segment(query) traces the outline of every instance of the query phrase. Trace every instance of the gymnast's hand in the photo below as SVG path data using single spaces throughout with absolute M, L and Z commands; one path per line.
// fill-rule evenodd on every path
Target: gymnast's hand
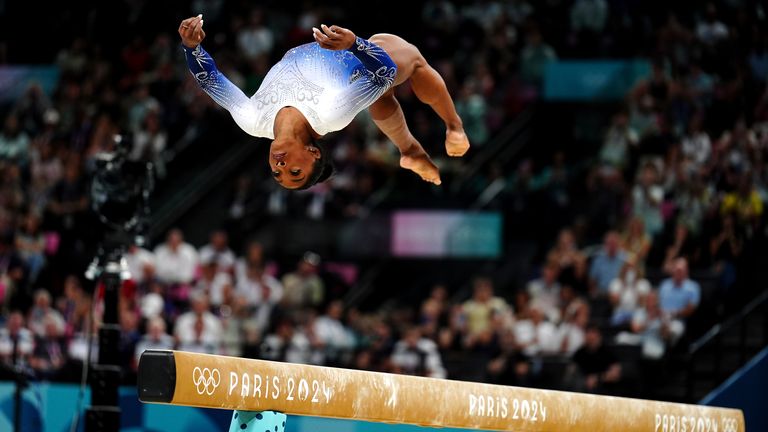
M 195 48 L 200 44 L 205 37 L 205 33 L 202 28 L 203 24 L 202 14 L 197 16 L 183 20 L 180 25 L 178 31 L 182 40 L 182 44 L 188 48 Z
M 329 27 L 323 24 L 321 24 L 322 31 L 314 27 L 312 28 L 314 38 L 322 48 L 333 50 L 345 50 L 350 48 L 356 42 L 356 35 L 350 30 L 333 25 Z

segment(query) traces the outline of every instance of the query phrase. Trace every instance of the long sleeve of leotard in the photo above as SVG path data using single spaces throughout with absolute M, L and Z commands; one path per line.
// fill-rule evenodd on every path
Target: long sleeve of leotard
M 250 135 L 258 136 L 255 131 L 256 113 L 252 101 L 235 85 L 218 70 L 212 57 L 199 45 L 193 49 L 182 45 L 189 70 L 201 88 L 218 104 L 229 111 L 238 126 Z
M 357 36 L 355 43 L 349 49 L 368 71 L 372 73 L 372 79 L 375 83 L 390 86 L 394 81 L 397 69 L 396 65 L 387 53 L 380 47 L 374 43 Z

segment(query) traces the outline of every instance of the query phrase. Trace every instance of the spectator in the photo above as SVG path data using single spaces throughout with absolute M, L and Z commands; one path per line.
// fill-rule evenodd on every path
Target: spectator
M 573 356 L 573 364 L 576 369 L 569 372 L 571 385 L 574 390 L 595 393 L 609 392 L 620 381 L 622 374 L 622 368 L 614 355 L 603 343 L 603 337 L 601 331 L 596 326 L 589 326 L 586 331 L 585 344 Z
M 141 337 L 139 330 L 139 317 L 137 311 L 126 309 L 119 311 L 120 331 L 120 339 L 118 345 L 120 364 L 125 370 L 136 369 L 137 365 L 133 363 L 137 345 Z
M 664 195 L 663 188 L 658 184 L 659 180 L 659 175 L 658 170 L 655 164 L 651 162 L 646 162 L 643 166 L 640 176 L 637 183 L 632 190 L 632 200 L 633 214 L 642 220 L 647 234 L 652 237 L 661 232 L 663 228 L 664 223 L 661 211 L 661 206 Z
M 63 328 L 60 323 L 52 316 L 46 316 L 43 322 L 44 330 L 42 334 L 37 334 L 35 337 L 34 349 L 30 358 L 30 365 L 35 372 L 38 378 L 46 380 L 53 380 L 58 378 L 59 373 L 65 365 L 67 361 L 67 350 L 66 341 L 63 335 Z
M 144 351 L 150 349 L 169 350 L 174 348 L 174 342 L 173 337 L 166 332 L 166 322 L 160 317 L 154 317 L 148 320 L 146 328 L 146 333 L 136 343 L 134 356 L 134 365 L 138 365 L 139 358 Z
M 528 32 L 525 44 L 520 55 L 520 74 L 524 81 L 536 87 L 541 85 L 544 73 L 545 65 L 558 59 L 554 49 L 543 41 L 542 33 L 539 30 L 534 28 Z
M 495 316 L 503 316 L 511 314 L 511 309 L 505 300 L 499 297 L 494 296 L 494 290 L 492 281 L 488 278 L 480 277 L 473 280 L 473 297 L 462 304 L 462 314 L 465 321 L 465 328 L 463 329 L 468 337 L 473 338 L 477 337 L 484 333 L 491 331 L 491 323 Z
M 285 289 L 285 305 L 289 307 L 302 308 L 310 306 L 317 307 L 323 302 L 325 294 L 325 289 L 323 281 L 317 274 L 320 261 L 320 256 L 311 252 L 306 252 L 299 263 L 295 271 L 287 274 L 283 278 L 283 285 Z
M 738 189 L 725 195 L 722 202 L 721 209 L 721 213 L 725 214 L 730 213 L 734 213 L 740 223 L 753 227 L 757 226 L 763 213 L 763 202 L 749 175 L 746 174 L 741 176 L 738 183 Z
M 620 238 L 618 233 L 614 231 L 610 231 L 605 235 L 603 246 L 596 254 L 592 261 L 589 272 L 591 288 L 590 291 L 593 296 L 605 296 L 608 294 L 610 282 L 617 278 L 622 267 L 627 260 L 626 252 L 620 249 Z
M 86 325 L 90 314 L 91 304 L 91 299 L 84 291 L 80 281 L 76 275 L 70 275 L 65 278 L 64 285 L 64 297 L 60 298 L 57 304 L 57 308 L 61 313 L 66 323 L 66 336 L 71 338 L 74 334 L 86 332 L 87 328 Z
M 613 118 L 612 123 L 605 136 L 602 147 L 600 151 L 600 160 L 606 165 L 620 171 L 624 169 L 628 160 L 629 152 L 637 146 L 639 142 L 639 138 L 638 134 L 629 124 L 629 120 L 628 113 L 623 110 L 616 113 Z
M 612 326 L 622 326 L 628 324 L 637 310 L 644 302 L 644 298 L 651 290 L 651 285 L 643 276 L 642 272 L 639 272 L 637 267 L 631 259 L 625 263 L 618 277 L 611 282 L 609 289 L 609 298 L 613 307 L 611 322 Z
M 222 333 L 222 327 L 219 319 L 209 311 L 209 303 L 208 298 L 205 293 L 199 292 L 193 292 L 190 296 L 190 302 L 191 310 L 179 316 L 176 321 L 174 333 L 178 343 L 179 350 L 215 354 L 219 352 Z
M 236 257 L 228 245 L 228 238 L 226 232 L 222 230 L 216 230 L 211 234 L 209 243 L 201 248 L 199 252 L 200 262 L 214 262 L 217 266 L 217 271 L 220 272 L 232 273 L 234 270 Z
M 21 312 L 17 311 L 12 311 L 8 316 L 4 328 L 0 329 L 0 364 L 8 366 L 27 365 L 34 348 L 34 337 L 33 333 L 24 327 L 24 318 Z
M 355 347 L 355 342 L 352 333 L 341 321 L 343 314 L 343 303 L 339 300 L 329 302 L 325 315 L 319 317 L 315 320 L 312 330 L 318 341 L 322 346 L 327 360 L 331 362 L 338 361 L 340 357 L 350 353 Z
M 547 256 L 547 261 L 557 263 L 559 267 L 559 271 L 558 280 L 561 285 L 568 285 L 582 292 L 586 291 L 585 283 L 586 271 L 586 258 L 583 253 L 579 250 L 575 237 L 571 229 L 566 228 L 560 231 L 556 245 L 550 250 Z
M 681 221 L 675 225 L 672 243 L 666 250 L 665 261 L 664 259 L 663 268 L 666 273 L 672 273 L 672 268 L 676 259 L 682 258 L 694 262 L 698 259 L 699 253 L 695 239 L 691 235 L 688 226 Z
M 443 367 L 441 357 L 435 342 L 427 338 L 422 337 L 419 327 L 411 327 L 406 330 L 402 339 L 395 344 L 391 362 L 395 368 L 395 372 L 410 375 L 425 376 L 435 378 L 446 378 L 446 372 Z
M 527 290 L 530 296 L 531 307 L 535 307 L 545 314 L 548 320 L 554 323 L 558 323 L 560 319 L 560 285 L 557 280 L 558 274 L 558 265 L 554 262 L 548 262 L 543 266 L 540 278 L 530 281 L 527 286 Z
M 210 300 L 211 304 L 215 307 L 221 306 L 225 299 L 225 289 L 232 286 L 233 282 L 230 274 L 220 270 L 220 268 L 215 256 L 201 253 L 200 265 L 200 276 L 194 284 L 194 289 L 206 293 Z
M 293 322 L 288 319 L 282 319 L 277 325 L 274 333 L 269 334 L 265 337 L 261 347 L 261 354 L 262 358 L 269 360 L 303 364 L 317 363 L 309 338 L 301 331 L 296 328 Z
M 637 310 L 632 318 L 631 325 L 631 329 L 633 333 L 641 335 L 642 355 L 647 359 L 657 360 L 661 358 L 665 355 L 667 347 L 675 344 L 682 335 L 684 331 L 684 325 L 681 320 L 672 318 L 659 307 L 659 300 L 658 295 L 654 290 L 648 293 L 645 299 L 643 308 Z
M 187 285 L 191 283 L 195 275 L 196 268 L 198 263 L 198 256 L 197 252 L 193 246 L 184 242 L 183 235 L 179 229 L 173 229 L 168 234 L 165 243 L 158 246 L 154 252 L 157 264 L 156 271 L 156 275 L 159 280 L 167 284 L 176 284 Z
M 58 328 L 59 333 L 63 334 L 65 327 L 65 322 L 62 314 L 51 306 L 52 299 L 48 291 L 43 289 L 38 289 L 34 295 L 34 303 L 28 314 L 27 325 L 30 330 L 37 336 L 42 337 L 47 333 L 47 327 L 50 322 L 54 323 Z
M 696 28 L 696 36 L 700 41 L 706 45 L 714 45 L 728 37 L 729 33 L 727 26 L 722 22 L 718 20 L 717 9 L 713 3 L 708 3 L 706 7 L 705 15 L 704 19 L 698 22 Z
M 723 294 L 728 294 L 728 290 L 736 282 L 736 266 L 738 261 L 741 256 L 745 241 L 745 237 L 741 229 L 737 229 L 734 217 L 730 214 L 725 214 L 721 220 L 721 231 L 710 241 L 710 252 L 714 265 L 713 271 L 720 276 L 720 285 L 723 290 Z
M 561 342 L 560 353 L 566 356 L 570 357 L 583 346 L 590 314 L 588 304 L 584 301 L 575 297 L 571 288 L 566 285 L 561 292 L 564 302 L 570 305 L 564 309 L 563 320 L 558 329 L 559 333 L 559 338 Z
M 262 266 L 250 266 L 247 271 L 244 279 L 237 280 L 236 291 L 237 295 L 244 297 L 251 306 L 267 306 L 269 310 L 283 299 L 285 290 L 283 286 L 278 280 L 267 274 Z
M 647 256 L 651 249 L 652 245 L 652 240 L 645 231 L 642 219 L 638 217 L 633 217 L 628 222 L 626 230 L 622 235 L 621 244 L 621 248 L 627 252 L 628 260 L 631 260 L 640 272 L 645 271 L 645 264 Z
M 662 312 L 669 315 L 673 319 L 688 319 L 695 311 L 699 304 L 701 296 L 699 284 L 688 277 L 688 261 L 684 258 L 679 258 L 673 261 L 672 272 L 672 277 L 664 280 L 660 285 L 659 290 L 659 300 Z
M 500 340 L 499 349 L 488 364 L 487 369 L 490 381 L 496 384 L 518 386 L 530 386 L 533 377 L 531 363 L 529 359 L 519 350 L 515 338 L 514 333 L 510 331 L 502 332 Z
M 40 218 L 34 212 L 29 212 L 24 218 L 22 225 L 17 232 L 16 239 L 16 250 L 26 266 L 28 274 L 28 283 L 34 284 L 45 265 L 45 250 L 46 242 L 45 237 L 40 229 Z
M 240 50 L 246 58 L 251 59 L 264 55 L 270 55 L 274 44 L 274 38 L 271 30 L 263 25 L 264 17 L 264 12 L 259 8 L 251 10 L 248 23 L 237 33 L 237 43 Z
M 600 34 L 604 29 L 608 16 L 608 6 L 604 0 L 576 0 L 571 8 L 570 20 L 571 30 L 578 32 L 584 30 Z
M 28 134 L 21 129 L 18 118 L 14 113 L 5 118 L 4 128 L 0 136 L 0 162 L 7 161 L 18 163 L 22 166 L 26 165 L 28 161 L 30 139 Z
M 0 229 L 0 297 L 3 301 L 3 309 L 12 308 L 17 308 L 25 303 L 27 294 L 24 290 L 25 286 L 25 270 L 23 261 L 16 252 L 14 246 L 13 231 Z
M 556 325 L 546 320 L 544 315 L 538 307 L 532 305 L 529 309 L 527 316 L 520 316 L 514 324 L 514 337 L 518 347 L 522 353 L 528 357 L 535 357 L 543 355 L 550 355 L 559 353 L 561 345 L 561 339 Z
M 136 244 L 131 244 L 124 255 L 129 272 L 133 281 L 140 285 L 152 279 L 155 275 L 156 263 L 156 256 L 150 251 L 141 247 Z
M 266 259 L 265 258 L 263 245 L 257 241 L 250 241 L 246 247 L 245 256 L 236 260 L 235 269 L 235 279 L 239 280 L 246 277 L 246 273 L 249 266 L 259 267 L 263 267 L 266 273 L 275 278 L 278 272 L 277 265 L 273 262 Z
M 133 142 L 133 146 L 128 156 L 129 160 L 151 162 L 153 165 L 154 171 L 158 178 L 163 179 L 166 173 L 165 160 L 162 153 L 166 150 L 168 137 L 166 132 L 162 127 L 160 117 L 159 108 L 155 108 L 147 111 L 142 122 L 142 126 L 135 131 Z
M 687 135 L 682 138 L 681 145 L 683 154 L 686 158 L 694 163 L 694 166 L 700 168 L 705 166 L 710 160 L 712 147 L 709 135 L 703 128 L 703 113 L 697 113 L 690 118 Z

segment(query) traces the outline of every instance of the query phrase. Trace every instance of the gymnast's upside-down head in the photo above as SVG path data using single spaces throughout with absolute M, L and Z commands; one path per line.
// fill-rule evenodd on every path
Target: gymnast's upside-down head
M 332 175 L 334 170 L 330 156 L 323 146 L 313 139 L 308 143 L 293 139 L 276 139 L 270 144 L 269 163 L 273 178 L 284 188 L 296 190 L 306 189 L 326 180 Z

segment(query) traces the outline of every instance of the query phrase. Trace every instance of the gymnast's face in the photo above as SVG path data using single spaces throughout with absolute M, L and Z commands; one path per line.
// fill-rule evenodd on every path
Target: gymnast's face
M 294 140 L 274 140 L 270 146 L 269 163 L 273 178 L 282 186 L 288 189 L 295 189 L 301 187 L 307 180 L 313 171 L 315 162 L 321 157 L 321 153 L 319 149 L 313 145 Z

